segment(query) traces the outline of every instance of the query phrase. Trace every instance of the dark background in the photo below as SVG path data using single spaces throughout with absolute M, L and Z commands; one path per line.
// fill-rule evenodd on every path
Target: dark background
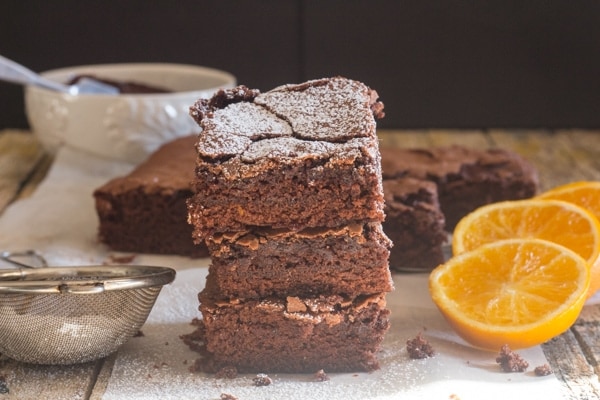
M 265 91 L 277 85 L 334 75 L 341 75 L 360 80 L 377 90 L 386 105 L 387 116 L 379 126 L 390 128 L 600 128 L 600 0 L 519 1 L 393 0 L 354 1 L 336 0 L 154 1 L 76 0 L 46 1 L 4 0 L 0 6 L 0 53 L 37 71 L 81 64 L 121 62 L 169 62 L 198 64 L 227 70 L 236 75 L 239 82 Z M 0 128 L 26 127 L 21 87 L 0 82 Z

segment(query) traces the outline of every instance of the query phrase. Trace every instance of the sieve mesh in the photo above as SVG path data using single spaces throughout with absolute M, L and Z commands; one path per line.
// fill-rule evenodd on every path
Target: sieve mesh
M 0 270 L 0 353 L 19 361 L 37 364 L 72 364 L 86 362 L 105 357 L 115 351 L 130 338 L 137 333 L 146 320 L 164 284 L 171 283 L 175 276 L 175 271 L 165 267 L 122 265 L 101 266 L 24 268 L 24 264 L 18 264 L 18 270 Z
M 107 356 L 139 331 L 146 319 L 161 289 L 161 286 L 145 288 L 105 292 L 96 294 L 3 294 L 0 301 L 0 353 L 19 361 L 40 364 L 69 364 L 85 362 Z
M 115 291 L 89 295 L 63 294 L 3 294 L 0 306 L 0 353 L 19 361 L 40 364 L 71 364 L 89 361 L 107 356 L 139 331 L 146 319 L 161 289 L 161 286 L 147 288 Z

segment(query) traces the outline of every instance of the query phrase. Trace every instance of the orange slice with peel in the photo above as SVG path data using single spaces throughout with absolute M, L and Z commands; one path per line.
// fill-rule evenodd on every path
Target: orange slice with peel
M 554 199 L 567 201 L 578 205 L 589 210 L 591 212 L 600 220 L 600 181 L 580 181 L 559 186 L 542 193 L 536 197 L 538 198 L 545 199 Z
M 481 207 L 461 219 L 454 230 L 452 240 L 452 248 L 455 255 L 472 250 L 484 244 L 500 240 L 514 238 L 537 238 L 551 241 L 573 250 L 587 261 L 595 277 L 600 266 L 600 222 L 590 211 L 572 203 L 560 200 L 547 200 L 534 198 L 525 200 L 507 201 L 489 204 Z M 597 288 L 590 285 L 588 297 L 592 295 Z
M 524 348 L 540 344 L 564 332 L 575 322 L 584 304 L 589 284 L 589 270 L 586 260 L 570 249 L 549 241 L 532 238 L 520 238 L 497 241 L 480 246 L 473 250 L 453 257 L 432 271 L 429 277 L 429 287 L 432 299 L 449 323 L 462 338 L 477 347 L 497 351 L 504 343 L 515 349 Z
M 586 209 L 595 215 L 600 221 L 600 181 L 580 181 L 559 186 L 549 190 L 539 195 L 538 198 L 545 199 L 554 199 L 566 201 L 573 203 Z M 600 256 L 591 267 L 591 272 L 590 295 L 600 290 Z

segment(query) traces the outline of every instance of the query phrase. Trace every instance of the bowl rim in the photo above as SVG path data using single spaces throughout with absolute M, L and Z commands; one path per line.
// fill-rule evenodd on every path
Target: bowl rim
M 138 98 L 143 96 L 145 98 L 158 98 L 167 99 L 171 97 L 178 97 L 188 95 L 192 96 L 208 91 L 215 91 L 219 88 L 230 88 L 236 85 L 237 81 L 236 76 L 227 71 L 211 67 L 199 65 L 180 63 L 152 62 L 135 62 L 133 63 L 114 63 L 92 64 L 68 66 L 44 71 L 40 72 L 40 75 L 52 80 L 58 81 L 57 77 L 65 74 L 81 72 L 88 70 L 120 71 L 133 69 L 144 70 L 169 69 L 182 72 L 186 72 L 201 73 L 208 77 L 221 80 L 221 84 L 215 86 L 191 90 L 179 91 L 164 93 L 152 93 L 98 94 L 80 94 L 76 96 L 89 98 L 94 97 L 119 98 Z M 61 95 L 70 95 L 67 93 L 60 92 L 33 85 L 25 85 L 26 89 L 49 93 L 55 93 Z

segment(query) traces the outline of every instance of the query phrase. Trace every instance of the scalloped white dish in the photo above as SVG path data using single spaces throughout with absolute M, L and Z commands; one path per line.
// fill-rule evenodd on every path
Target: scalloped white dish
M 50 153 L 55 153 L 59 147 L 66 146 L 105 157 L 138 163 L 162 144 L 175 138 L 199 131 L 199 127 L 188 114 L 189 107 L 198 99 L 210 97 L 218 88 L 230 88 L 236 85 L 236 78 L 228 72 L 201 66 L 163 63 L 127 63 L 78 66 L 46 71 L 41 74 L 52 80 L 65 83 L 75 76 L 89 74 L 106 79 L 137 82 L 152 86 L 163 87 L 174 92 L 156 94 L 72 95 L 32 86 L 25 87 L 25 103 L 27 118 L 34 133 Z

